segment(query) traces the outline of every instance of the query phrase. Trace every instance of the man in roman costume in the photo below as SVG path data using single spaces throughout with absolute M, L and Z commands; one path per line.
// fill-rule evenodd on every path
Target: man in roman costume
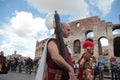
M 68 62 L 66 62 L 64 58 L 60 55 L 57 44 L 56 37 L 55 35 L 54 37 L 55 34 L 49 38 L 46 43 L 44 49 L 42 56 L 39 62 L 39 66 L 37 71 L 36 78 L 35 80 L 73 80 L 74 76 L 74 71 L 72 66 L 72 62 L 71 53 L 68 47 L 66 46 L 68 45 L 65 45 L 66 57 Z M 60 25 L 62 31 L 63 37 L 66 38 L 70 35 L 70 25 L 67 23 L 60 22 L 62 23 L 60 23 L 61 27 Z M 50 26 L 51 24 L 53 28 L 53 23 L 52 19 L 49 19 L 53 17 L 53 14 L 48 14 L 46 22 L 48 28 L 49 30 L 51 26 Z M 64 78 L 68 76 L 66 76 L 62 75 L 64 74 L 64 70 L 67 71 L 69 78 L 70 79 L 66 79 Z
M 92 69 L 93 57 L 93 51 L 94 43 L 92 42 L 93 41 L 85 40 L 82 45 L 83 49 L 85 49 L 85 52 L 83 53 L 81 58 L 80 59 L 79 63 L 78 76 L 77 75 L 78 80 L 94 80 L 94 70 Z

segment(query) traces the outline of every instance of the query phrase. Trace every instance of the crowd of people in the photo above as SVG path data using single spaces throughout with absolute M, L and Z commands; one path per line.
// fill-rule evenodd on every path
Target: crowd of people
M 32 70 L 33 72 L 34 70 L 35 74 L 38 66 L 38 59 L 33 60 L 29 57 L 28 57 L 24 59 L 21 57 L 12 57 L 11 55 L 10 59 L 6 59 L 5 55 L 4 57 L 4 53 L 2 50 L 0 53 L 0 74 L 7 74 L 8 72 L 9 71 L 22 73 L 23 72 L 30 74 L 31 74 Z

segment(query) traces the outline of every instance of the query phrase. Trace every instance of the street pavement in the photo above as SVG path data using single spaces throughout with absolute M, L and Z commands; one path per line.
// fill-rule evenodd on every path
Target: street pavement
M 36 75 L 33 71 L 32 74 L 27 74 L 24 72 L 20 73 L 16 72 L 13 72 L 9 71 L 8 74 L 0 74 L 0 80 L 35 80 L 35 75 Z M 110 74 L 108 75 L 104 75 L 104 80 L 111 80 L 111 75 Z M 99 80 L 99 74 L 96 79 L 94 80 Z M 76 77 L 75 80 L 77 80 Z M 118 78 L 118 80 L 119 80 L 119 79 Z
M 8 72 L 8 74 L 0 74 L 0 80 L 35 80 L 35 73 L 33 71 L 32 74 L 27 74 L 24 72 L 20 73 L 16 72 Z M 105 79 L 103 80 L 112 80 L 109 78 Z M 97 78 L 94 80 L 99 80 L 98 75 Z M 77 80 L 76 77 L 75 80 Z M 107 77 L 106 75 L 105 77 Z M 109 74 L 109 76 L 110 76 L 110 75 Z
M 35 73 L 29 74 L 24 73 L 12 72 L 8 72 L 8 74 L 0 74 L 0 80 L 35 80 Z

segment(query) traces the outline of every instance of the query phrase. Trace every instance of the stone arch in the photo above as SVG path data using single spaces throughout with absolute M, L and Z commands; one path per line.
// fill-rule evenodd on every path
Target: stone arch
M 120 37 L 116 37 L 116 39 L 115 37 L 113 41 L 114 45 L 114 56 L 119 57 L 120 57 Z
M 73 44 L 73 50 L 75 54 L 81 53 L 81 44 L 79 39 L 76 39 Z
M 103 36 L 101 36 L 98 40 L 98 49 L 99 55 L 108 55 L 109 52 L 108 45 L 106 46 L 107 45 L 102 45 L 102 42 L 100 41 L 102 38 L 109 39 L 107 37 Z
M 93 30 L 87 30 L 85 33 L 85 37 L 88 38 L 92 38 L 94 36 L 88 36 L 87 37 L 88 33 L 93 32 Z
M 120 27 L 117 27 L 113 28 L 113 32 L 112 30 L 113 35 L 117 35 L 120 34 Z
M 120 29 L 120 25 L 117 25 L 113 27 L 112 31 L 114 31 L 116 29 Z

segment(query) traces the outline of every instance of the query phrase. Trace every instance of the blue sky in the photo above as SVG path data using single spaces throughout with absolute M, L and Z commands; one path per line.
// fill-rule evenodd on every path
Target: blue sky
M 118 24 L 120 23 L 119 19 L 120 11 L 119 4 L 120 6 L 120 0 L 0 0 L 0 40 L 1 38 L 0 45 L 0 51 L 4 51 L 5 53 L 5 55 L 9 55 L 13 54 L 15 50 L 16 50 L 18 54 L 22 54 L 22 55 L 34 58 L 35 49 L 36 41 L 39 40 L 39 41 L 48 37 L 51 33 L 45 26 L 45 23 L 44 23 L 46 15 L 50 12 L 57 10 L 60 16 L 61 21 L 68 22 L 88 17 L 95 16 L 99 16 L 101 20 L 105 20 L 107 22 L 111 22 L 114 24 Z

